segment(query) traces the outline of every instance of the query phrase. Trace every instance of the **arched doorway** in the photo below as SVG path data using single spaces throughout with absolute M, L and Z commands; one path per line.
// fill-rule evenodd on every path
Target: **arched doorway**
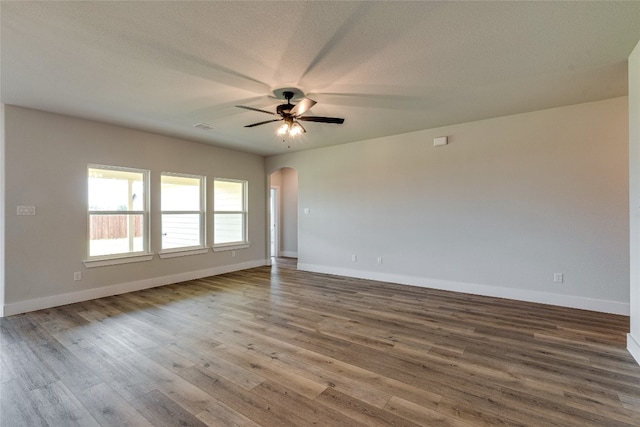
M 297 259 L 298 255 L 298 171 L 292 168 L 286 167 L 272 172 L 269 176 L 269 254 L 272 262 L 279 257 Z

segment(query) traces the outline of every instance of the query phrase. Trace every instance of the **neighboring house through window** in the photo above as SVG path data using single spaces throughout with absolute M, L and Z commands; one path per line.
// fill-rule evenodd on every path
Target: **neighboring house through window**
M 216 178 L 214 181 L 214 249 L 228 248 L 232 248 L 248 244 L 247 233 L 247 181 L 235 180 Z
M 162 239 L 162 251 L 173 250 L 202 248 L 205 244 L 204 178 L 200 176 L 166 173 L 162 173 L 161 178 Z

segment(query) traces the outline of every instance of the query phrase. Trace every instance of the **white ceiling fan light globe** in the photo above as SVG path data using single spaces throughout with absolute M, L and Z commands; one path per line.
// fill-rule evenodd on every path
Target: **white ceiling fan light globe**
M 300 126 L 297 122 L 292 125 L 290 130 L 289 133 L 290 136 L 294 137 L 303 133 L 301 126 Z
M 287 134 L 285 133 L 289 132 L 289 124 L 285 122 L 278 128 L 277 133 L 277 134 L 281 136 Z

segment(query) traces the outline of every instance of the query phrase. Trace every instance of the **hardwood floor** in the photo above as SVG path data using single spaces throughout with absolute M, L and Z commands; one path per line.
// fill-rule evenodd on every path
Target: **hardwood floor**
M 204 426 L 418 426 L 640 426 L 640 368 L 625 349 L 627 317 L 296 271 L 290 261 L 272 267 L 265 267 L 9 317 L 1 320 L 0 417 L 1 426 Z

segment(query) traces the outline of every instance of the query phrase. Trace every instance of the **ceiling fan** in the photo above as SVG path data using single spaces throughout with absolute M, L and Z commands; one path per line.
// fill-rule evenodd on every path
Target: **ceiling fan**
M 289 136 L 294 136 L 307 132 L 298 121 L 304 121 L 325 123 L 342 124 L 345 120 L 342 118 L 313 116 L 301 116 L 317 103 L 315 101 L 305 97 L 296 104 L 291 104 L 291 100 L 295 94 L 293 91 L 286 90 L 281 93 L 288 102 L 277 106 L 276 113 L 248 106 L 237 105 L 236 107 L 278 116 L 279 114 L 280 118 L 254 123 L 244 127 L 253 127 L 273 122 L 283 121 L 283 124 L 278 128 L 277 133 L 279 135 L 289 134 Z

